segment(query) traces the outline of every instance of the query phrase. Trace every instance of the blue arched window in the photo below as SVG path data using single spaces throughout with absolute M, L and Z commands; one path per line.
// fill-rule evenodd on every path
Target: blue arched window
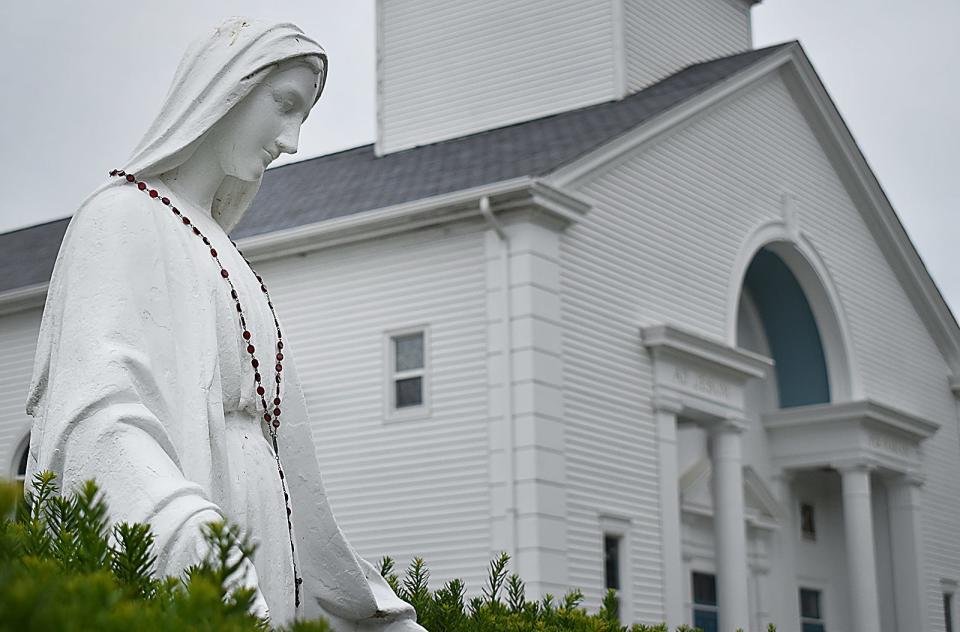
M 778 255 L 767 249 L 761 249 L 754 257 L 745 275 L 744 286 L 750 294 L 759 314 L 775 366 L 780 408 L 785 408 L 831 402 L 829 377 L 820 333 L 808 300 L 799 283 L 789 268 Z

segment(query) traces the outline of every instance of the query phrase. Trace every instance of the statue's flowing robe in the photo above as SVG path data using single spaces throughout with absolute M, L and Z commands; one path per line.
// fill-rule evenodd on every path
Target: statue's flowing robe
M 339 630 L 419 630 L 411 607 L 397 598 L 371 565 L 358 556 L 339 530 L 325 495 L 303 395 L 285 342 L 279 448 L 289 490 L 299 570 L 304 580 L 302 606 L 295 613 L 290 543 L 279 474 L 257 405 L 253 372 L 230 291 L 206 245 L 168 209 L 129 184 L 117 182 L 94 195 L 73 217 L 59 253 L 49 289 L 41 327 L 28 410 L 34 418 L 27 477 L 40 470 L 53 470 L 66 491 L 94 478 L 106 497 L 112 522 L 149 522 L 156 536 L 157 575 L 179 574 L 204 553 L 202 525 L 225 518 L 239 523 L 259 544 L 252 574 L 276 624 L 298 617 L 328 616 Z M 270 401 L 273 397 L 276 330 L 261 286 L 219 225 L 207 215 L 182 209 L 211 241 L 239 293 Z

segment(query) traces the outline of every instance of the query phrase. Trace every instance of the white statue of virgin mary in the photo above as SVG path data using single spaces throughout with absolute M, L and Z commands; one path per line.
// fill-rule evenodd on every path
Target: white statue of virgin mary
M 156 536 L 157 574 L 178 574 L 206 554 L 202 526 L 224 518 L 240 525 L 258 547 L 243 580 L 258 590 L 258 609 L 280 625 L 296 617 L 326 616 L 338 630 L 421 631 L 412 608 L 397 597 L 372 566 L 355 552 L 337 526 L 323 488 L 305 402 L 267 291 L 227 236 L 257 193 L 265 167 L 281 153 L 295 153 L 300 126 L 323 89 L 328 62 L 323 49 L 295 26 L 232 18 L 193 45 L 184 56 L 158 117 L 122 171 L 91 195 L 74 215 L 60 249 L 47 295 L 27 409 L 34 418 L 27 475 L 46 469 L 57 474 L 65 490 L 95 478 L 107 499 L 112 522 L 149 522 Z

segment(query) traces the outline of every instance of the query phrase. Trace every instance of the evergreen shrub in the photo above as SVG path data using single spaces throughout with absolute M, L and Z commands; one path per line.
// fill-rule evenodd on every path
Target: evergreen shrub
M 18 485 L 0 483 L 0 630 L 37 631 L 190 631 L 259 632 L 275 629 L 250 613 L 254 592 L 237 584 L 234 578 L 243 561 L 254 555 L 253 548 L 235 526 L 219 523 L 208 524 L 205 535 L 210 546 L 208 558 L 186 570 L 182 577 L 153 578 L 151 570 L 156 559 L 153 549 L 154 537 L 147 525 L 121 523 L 108 528 L 107 506 L 93 481 L 71 494 L 61 496 L 52 473 L 40 473 L 34 478 L 34 491 L 21 498 Z M 598 613 L 589 613 L 581 606 L 583 595 L 575 590 L 558 599 L 549 595 L 535 602 L 526 599 L 523 580 L 507 571 L 509 557 L 504 554 L 491 562 L 483 595 L 467 599 L 465 584 L 457 579 L 434 591 L 428 587 L 429 571 L 421 558 L 413 560 L 402 577 L 395 574 L 393 560 L 384 557 L 379 569 L 398 595 L 416 608 L 419 622 L 430 632 L 667 632 L 666 625 L 623 627 L 617 619 L 617 597 L 611 590 Z M 323 620 L 298 621 L 283 629 L 292 632 L 333 632 Z

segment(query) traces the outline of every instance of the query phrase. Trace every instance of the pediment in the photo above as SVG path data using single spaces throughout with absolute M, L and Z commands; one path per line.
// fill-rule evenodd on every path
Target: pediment
M 768 486 L 751 466 L 744 466 L 743 473 L 745 516 L 748 523 L 758 528 L 773 529 L 783 522 L 784 510 Z M 712 466 L 709 458 L 705 457 L 695 463 L 681 475 L 679 483 L 681 510 L 688 513 L 709 517 L 713 517 L 712 472 Z
M 795 43 L 740 71 L 699 94 L 590 152 L 551 174 L 550 181 L 560 187 L 576 187 L 629 156 L 636 155 L 666 136 L 684 128 L 690 120 L 750 87 L 778 75 L 785 81 L 797 105 L 817 135 L 821 145 L 835 166 L 837 174 L 848 188 L 864 221 L 926 328 L 951 370 L 950 389 L 960 396 L 960 327 L 906 232 L 896 213 L 826 89 L 799 43 Z

